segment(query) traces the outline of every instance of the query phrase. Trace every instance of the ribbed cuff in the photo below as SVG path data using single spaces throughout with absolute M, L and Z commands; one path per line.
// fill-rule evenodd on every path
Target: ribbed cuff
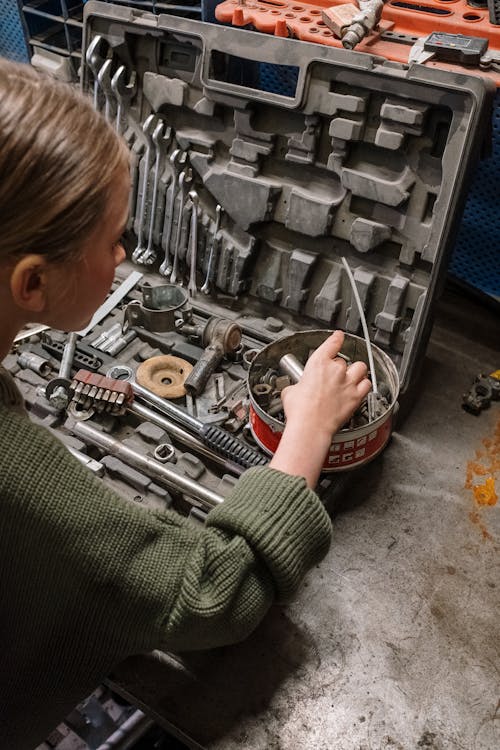
M 278 599 L 285 600 L 293 595 L 307 570 L 322 559 L 328 550 L 331 539 L 331 522 L 317 495 L 307 487 L 305 480 L 267 467 L 251 468 L 243 474 L 232 492 L 225 502 L 209 513 L 206 525 L 220 528 L 231 534 L 242 535 L 263 561 L 274 580 Z

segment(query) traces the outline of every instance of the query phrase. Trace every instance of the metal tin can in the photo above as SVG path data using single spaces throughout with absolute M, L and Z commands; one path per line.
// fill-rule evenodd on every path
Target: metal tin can
M 323 466 L 323 471 L 330 472 L 345 471 L 365 464 L 377 456 L 387 444 L 392 430 L 393 417 L 399 393 L 399 379 L 396 367 L 388 355 L 380 349 L 372 344 L 372 348 L 375 370 L 378 382 L 385 384 L 385 389 L 388 393 L 388 407 L 381 415 L 366 425 L 344 428 L 334 436 Z M 311 330 L 296 333 L 278 340 L 262 348 L 251 362 L 248 374 L 248 389 L 250 396 L 250 427 L 255 440 L 266 453 L 273 455 L 278 445 L 285 426 L 284 422 L 271 415 L 258 403 L 253 395 L 253 387 L 271 371 L 278 371 L 278 364 L 281 357 L 288 353 L 293 353 L 299 361 L 305 364 L 309 356 L 333 331 L 327 330 Z M 353 361 L 359 360 L 368 362 L 365 342 L 363 338 L 347 333 L 341 353 Z

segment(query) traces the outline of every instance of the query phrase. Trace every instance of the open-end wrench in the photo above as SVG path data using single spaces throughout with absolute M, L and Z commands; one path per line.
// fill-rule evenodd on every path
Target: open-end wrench
M 146 214 L 147 192 L 151 162 L 151 152 L 153 147 L 152 134 L 155 125 L 156 117 L 155 113 L 148 116 L 143 125 L 143 132 L 146 143 L 146 148 L 143 163 L 143 168 L 142 193 L 140 197 L 140 202 L 137 231 L 137 245 L 132 255 L 133 261 L 140 263 L 142 256 L 146 249 L 144 245 L 144 227 Z
M 116 100 L 117 106 L 115 124 L 116 131 L 120 134 L 122 131 L 122 121 L 124 114 L 127 115 L 131 100 L 136 92 L 136 72 L 132 71 L 128 84 L 126 81 L 126 70 L 125 66 L 121 65 L 111 79 L 111 88 Z
M 177 282 L 179 261 L 179 254 L 181 241 L 182 227 L 182 223 L 185 201 L 185 190 L 188 184 L 192 183 L 192 170 L 188 167 L 179 175 L 179 194 L 180 192 L 179 203 L 178 220 L 177 227 L 172 271 L 170 279 L 171 283 L 180 283 L 182 282 Z
M 172 152 L 169 161 L 172 166 L 173 174 L 172 180 L 168 189 L 169 195 L 166 208 L 162 236 L 162 246 L 165 252 L 164 259 L 159 269 L 159 273 L 165 276 L 169 276 L 172 272 L 172 265 L 170 261 L 170 246 L 172 231 L 175 208 L 175 203 L 179 182 L 179 176 L 185 164 L 187 156 L 187 152 L 177 149 Z
M 162 161 L 166 154 L 168 146 L 170 142 L 171 128 L 167 126 L 163 120 L 160 120 L 152 133 L 152 139 L 156 152 L 154 172 L 153 188 L 150 211 L 149 224 L 148 244 L 146 249 L 139 259 L 142 264 L 149 265 L 153 263 L 156 259 L 156 253 L 153 247 L 153 233 L 156 216 L 156 212 L 158 197 L 158 190 L 160 174 L 160 166 Z
M 106 59 L 103 53 L 107 44 L 102 36 L 96 35 L 92 40 L 87 49 L 85 58 L 88 66 L 92 72 L 94 81 L 93 88 L 93 104 L 95 109 L 98 109 L 98 95 L 99 87 L 98 76 L 101 68 Z
M 211 241 L 207 268 L 205 281 L 201 288 L 201 292 L 205 294 L 209 294 L 211 285 L 216 244 L 217 242 L 217 235 L 220 227 L 222 211 L 223 210 L 220 204 L 217 204 L 216 211 L 215 226 Z
M 191 222 L 189 240 L 188 258 L 190 265 L 190 271 L 188 287 L 188 292 L 189 296 L 194 297 L 197 291 L 196 280 L 197 251 L 198 241 L 198 213 L 199 199 L 198 194 L 194 189 L 188 193 L 192 203 Z
M 98 73 L 98 83 L 104 93 L 105 101 L 105 105 L 104 114 L 107 121 L 110 122 L 112 118 L 113 97 L 113 93 L 111 85 L 111 69 L 114 62 L 110 59 L 105 60 Z

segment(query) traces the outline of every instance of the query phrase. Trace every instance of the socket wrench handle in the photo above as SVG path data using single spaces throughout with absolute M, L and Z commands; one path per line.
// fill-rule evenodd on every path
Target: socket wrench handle
M 148 389 L 138 384 L 135 380 L 132 369 L 124 365 L 117 365 L 109 369 L 106 376 L 131 382 L 133 394 L 157 408 L 159 412 L 176 421 L 185 428 L 194 432 L 209 447 L 221 455 L 232 460 L 245 468 L 267 464 L 268 459 L 242 442 L 226 431 L 214 425 L 205 424 L 200 420 L 191 416 L 183 409 L 172 402 L 161 398 Z

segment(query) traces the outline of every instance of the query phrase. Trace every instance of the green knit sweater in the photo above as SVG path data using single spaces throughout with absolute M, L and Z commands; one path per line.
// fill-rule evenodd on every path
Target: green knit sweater
M 81 466 L 47 430 L 30 423 L 12 378 L 0 367 L 0 749 L 5 750 L 33 750 L 79 701 L 88 695 L 113 667 L 126 656 L 156 649 L 176 651 L 214 647 L 242 640 L 254 629 L 275 599 L 286 600 L 295 592 L 305 572 L 325 555 L 332 535 L 330 521 L 316 494 L 307 488 L 304 480 L 267 468 L 248 469 L 223 504 L 210 512 L 205 526 L 198 528 L 173 512 L 149 511 L 119 497 Z

